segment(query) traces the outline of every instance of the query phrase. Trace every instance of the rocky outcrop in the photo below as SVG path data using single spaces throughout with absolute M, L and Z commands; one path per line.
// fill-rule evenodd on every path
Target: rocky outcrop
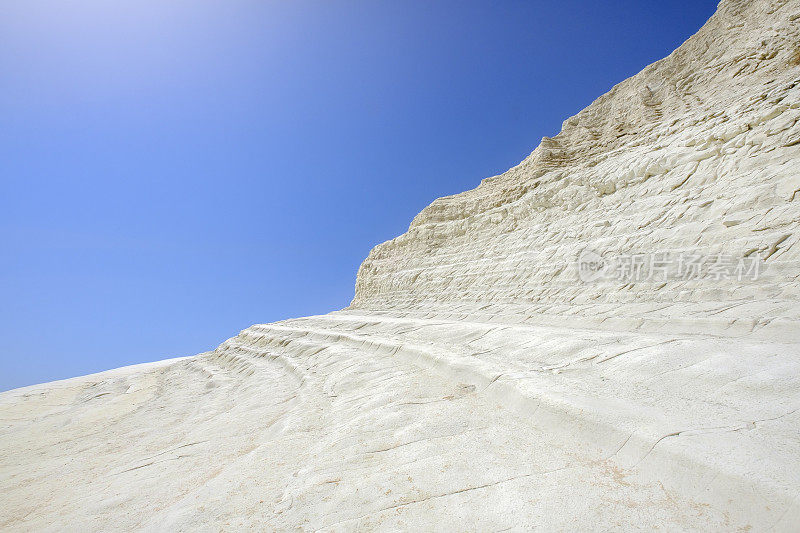
M 660 327 L 672 318 L 669 328 L 724 333 L 766 329 L 766 336 L 800 336 L 798 220 L 800 139 L 800 75 L 796 64 L 800 50 L 800 6 L 795 2 L 727 1 L 698 33 L 667 57 L 621 83 L 577 115 L 566 120 L 559 135 L 544 139 L 528 158 L 504 174 L 484 180 L 475 190 L 436 200 L 415 218 L 407 233 L 374 248 L 359 270 L 353 309 L 463 313 L 556 323 L 617 322 L 625 328 L 638 321 L 654 321 Z M 588 249 L 608 257 L 667 254 L 675 264 L 682 254 L 701 254 L 706 262 L 701 278 L 671 276 L 632 283 L 627 279 L 610 279 L 603 283 L 582 283 L 575 268 L 580 253 Z M 719 256 L 736 264 L 741 258 L 761 258 L 763 269 L 758 279 L 727 283 L 706 272 Z
M 674 53 L 613 88 L 547 138 L 521 164 L 465 193 L 437 200 L 415 218 L 407 233 L 374 248 L 360 268 L 351 307 L 331 314 L 251 326 L 206 354 L 0 393 L 0 528 L 7 530 L 208 529 L 307 530 L 629 530 L 633 528 L 794 531 L 800 522 L 800 248 L 797 244 L 800 187 L 800 2 L 783 0 L 724 0 L 710 21 Z

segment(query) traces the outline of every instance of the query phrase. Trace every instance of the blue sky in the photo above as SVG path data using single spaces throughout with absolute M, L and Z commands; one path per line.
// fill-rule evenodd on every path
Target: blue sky
M 697 30 L 714 11 L 717 3 L 708 0 L 508 2 L 436 1 L 275 1 L 27 0 L 0 4 L 0 258 L 0 390 L 208 350 L 251 324 L 338 310 L 351 300 L 357 268 L 372 246 L 404 232 L 415 214 L 437 197 L 463 191 L 521 161 L 544 136 L 556 135 L 562 122 L 617 83 L 670 52 Z

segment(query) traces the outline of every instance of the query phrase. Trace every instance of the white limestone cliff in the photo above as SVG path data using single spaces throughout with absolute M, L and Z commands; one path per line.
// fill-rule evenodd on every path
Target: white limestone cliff
M 674 53 L 613 88 L 547 138 L 521 164 L 465 193 L 438 199 L 415 218 L 407 233 L 374 248 L 361 266 L 351 307 L 331 314 L 252 326 L 205 354 L 0 393 L 0 527 L 4 530 L 447 530 L 628 530 L 634 528 L 797 531 L 800 519 L 800 139 L 800 2 L 784 0 L 724 0 L 708 23 Z M 613 269 L 633 257 L 665 263 L 660 277 Z M 586 259 L 606 266 L 604 278 L 579 270 Z M 689 276 L 680 263 L 687 257 L 700 257 L 701 268 Z M 742 263 L 760 270 L 735 272 Z
M 796 122 L 800 115 L 798 77 L 798 5 L 794 2 L 739 2 L 722 2 L 717 14 L 694 36 L 671 55 L 621 83 L 564 124 L 560 134 L 544 140 L 528 158 L 504 174 L 484 180 L 475 190 L 437 200 L 414 219 L 407 233 L 374 248 L 358 272 L 354 309 L 440 310 L 484 310 L 485 316 L 514 315 L 516 319 L 550 319 L 557 323 L 629 319 L 626 324 L 670 320 L 670 328 L 736 331 L 769 330 L 800 337 L 797 278 L 800 256 L 797 240 L 800 137 Z M 699 251 L 709 256 L 720 253 L 738 258 L 759 253 L 769 267 L 759 283 L 707 283 L 705 279 L 633 284 L 579 284 L 572 264 L 584 249 L 617 254 Z M 657 310 L 678 300 L 681 313 Z M 728 302 L 746 303 L 723 313 L 716 312 Z M 674 322 L 682 314 L 685 324 Z

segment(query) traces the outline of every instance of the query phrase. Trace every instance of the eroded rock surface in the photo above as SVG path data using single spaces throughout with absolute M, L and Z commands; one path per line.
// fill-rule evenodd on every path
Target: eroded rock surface
M 800 524 L 800 261 L 800 1 L 724 0 L 710 21 L 674 53 L 624 81 L 573 118 L 517 166 L 470 191 L 437 200 L 416 217 L 407 233 L 374 248 L 359 271 L 352 306 L 328 315 L 253 326 L 206 354 L 0 393 L 0 528 L 7 530 L 287 530 L 489 530 L 684 529 L 796 531 Z M 583 266 L 601 264 L 603 276 Z

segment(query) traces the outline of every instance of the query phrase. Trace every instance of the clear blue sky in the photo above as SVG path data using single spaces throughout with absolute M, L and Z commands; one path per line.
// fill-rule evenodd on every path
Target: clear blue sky
M 618 82 L 666 55 L 697 30 L 714 11 L 717 3 L 709 0 L 501 2 L 443 1 L 308 1 L 20 0 L 0 4 L 0 298 L 0 390 L 207 350 L 251 324 L 326 312 L 346 306 L 352 297 L 356 270 L 372 246 L 404 232 L 414 215 L 436 197 L 463 191 L 519 162 L 545 137 L 558 133 L 561 123 Z

